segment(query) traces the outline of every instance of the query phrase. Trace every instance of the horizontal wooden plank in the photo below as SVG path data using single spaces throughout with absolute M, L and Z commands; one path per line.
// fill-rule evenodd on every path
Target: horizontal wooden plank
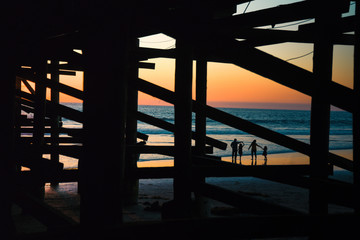
M 147 134 L 144 134 L 140 132 L 137 132 L 137 138 L 142 140 L 147 141 L 149 137 Z
M 76 72 L 74 71 L 68 71 L 60 70 L 59 73 L 59 75 L 76 76 Z
M 21 149 L 21 151 L 16 153 L 15 157 L 18 163 L 22 166 L 32 169 L 43 169 L 49 172 L 50 173 L 55 173 L 63 169 L 63 163 L 56 162 L 54 161 L 50 161 L 49 159 L 41 158 L 37 157 L 33 154 L 35 149 L 30 146 L 26 146 L 24 144 L 20 145 L 16 145 L 18 146 L 22 146 L 17 149 Z
M 342 33 L 354 31 L 356 22 L 355 16 L 350 16 L 342 18 L 331 27 Z M 299 26 L 299 32 L 302 33 L 314 33 L 315 30 L 316 32 L 316 28 L 315 23 L 307 23 L 309 24 L 304 24 Z
M 56 138 L 50 137 L 44 137 L 44 143 L 51 143 L 55 142 L 58 143 L 63 143 L 82 144 L 83 142 L 84 141 L 80 138 L 72 137 L 60 137 Z M 33 137 L 21 137 L 20 141 L 23 143 L 32 144 L 33 142 Z M 22 129 L 18 132 L 23 133 L 33 133 L 33 129 L 32 128 L 30 129 L 26 129 L 24 130 Z M 51 133 L 51 130 L 47 129 L 48 130 L 44 132 L 46 133 Z
M 250 47 L 255 47 L 273 44 L 286 43 L 284 42 L 307 43 L 314 43 L 315 39 L 313 33 L 294 31 L 287 30 L 265 29 L 247 29 L 237 33 L 234 37 L 241 39 L 246 39 L 238 43 L 245 46 Z M 355 41 L 355 37 L 347 34 L 337 34 L 334 38 L 334 44 L 349 45 L 353 45 Z
M 139 62 L 138 64 L 138 68 L 149 69 L 155 69 L 155 63 L 143 62 Z
M 51 154 L 55 153 L 79 159 L 81 157 L 83 150 L 82 146 L 78 145 L 60 146 L 52 146 L 46 145 L 41 148 L 41 149 L 44 154 Z
M 170 132 L 174 132 L 175 126 L 174 124 L 168 122 L 154 117 L 140 112 L 137 112 L 137 119 L 141 121 L 160 128 Z M 206 136 L 205 142 L 207 144 L 220 149 L 222 150 L 226 150 L 227 146 L 227 144 L 216 139 Z M 192 131 L 192 139 L 196 139 L 196 132 Z
M 79 170 L 77 169 L 65 169 L 60 171 L 56 174 L 49 174 L 48 172 L 44 172 L 44 175 L 42 180 L 46 183 L 57 182 L 62 182 L 60 183 L 67 182 L 78 182 L 79 180 Z M 31 171 L 22 171 L 17 173 L 16 177 L 19 182 L 26 182 L 30 181 L 33 176 Z
M 238 30 L 251 28 L 269 25 L 273 25 L 277 24 L 290 22 L 312 18 L 314 18 L 319 14 L 319 10 L 316 5 L 313 1 L 302 1 L 293 3 L 281 5 L 274 7 L 246 13 L 237 15 L 222 19 L 220 19 L 216 22 L 219 28 L 221 27 L 230 29 L 235 32 Z M 328 9 L 333 8 L 340 12 L 344 13 L 348 11 L 349 5 L 347 1 L 336 1 L 331 6 L 327 5 Z

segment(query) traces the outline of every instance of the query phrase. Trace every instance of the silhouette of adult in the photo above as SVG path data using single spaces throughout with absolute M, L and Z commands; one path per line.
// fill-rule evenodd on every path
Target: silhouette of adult
M 238 145 L 239 141 L 238 143 L 236 137 L 233 142 L 232 141 L 230 145 L 232 149 L 232 163 L 235 163 L 236 164 L 237 153 L 238 149 Z
M 253 161 L 254 155 L 255 157 L 255 162 L 257 159 L 257 146 L 261 148 L 263 148 L 255 142 L 257 141 L 255 140 L 253 140 L 253 141 L 250 145 L 248 149 L 248 151 L 251 147 L 251 157 Z

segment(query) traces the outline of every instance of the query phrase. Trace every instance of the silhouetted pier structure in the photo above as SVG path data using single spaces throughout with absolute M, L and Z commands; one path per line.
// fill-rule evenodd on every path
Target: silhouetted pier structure
M 35 237 L 41 240 L 50 237 L 69 238 L 88 233 L 100 234 L 104 237 L 119 236 L 168 238 L 163 229 L 172 230 L 175 237 L 208 236 L 253 237 L 314 236 L 353 236 L 359 234 L 354 222 L 359 221 L 360 203 L 360 35 L 360 3 L 356 1 L 336 0 L 329 2 L 309 0 L 232 16 L 238 4 L 249 2 L 245 0 L 155 1 L 60 1 L 9 1 L 2 16 L 1 73 L 0 103 L 1 107 L 0 129 L 1 235 L 18 237 L 12 232 L 11 204 L 15 203 L 48 227 L 48 231 Z M 311 134 L 310 145 L 206 105 L 207 62 L 231 63 L 305 94 L 311 96 Z M 225 143 L 206 136 L 206 117 L 309 156 L 310 165 L 272 166 L 236 166 L 219 161 L 207 152 L 212 148 L 226 149 Z M 213 176 L 253 176 L 309 189 L 309 213 L 304 214 L 273 203 L 265 202 L 205 183 L 204 178 Z M 123 204 L 136 203 L 138 178 L 174 178 L 174 199 L 163 206 L 164 221 L 150 223 L 123 223 Z M 80 209 L 80 223 L 75 223 L 43 202 L 43 187 L 45 182 L 79 182 L 81 200 Z M 353 161 L 329 152 L 330 104 L 353 114 Z M 262 209 L 265 215 L 230 218 L 203 218 L 195 215 L 192 193 L 222 201 L 236 207 L 244 203 Z M 255 47 L 285 42 L 314 43 L 313 73 L 262 51 Z M 174 58 L 176 62 L 175 79 L 175 91 L 170 91 L 138 77 L 138 68 L 155 68 L 153 64 L 141 62 L 156 57 Z M 354 45 L 354 88 L 350 89 L 332 81 L 333 44 Z M 175 123 L 172 124 L 137 111 L 138 90 L 175 105 Z M 175 133 L 174 146 L 145 146 L 136 144 L 139 139 L 148 139 L 145 134 L 137 132 L 137 119 Z M 137 38 L 161 32 L 176 39 L 176 49 L 165 50 L 140 48 Z M 174 156 L 174 167 L 154 168 L 136 168 L 137 154 L 156 153 Z M 59 83 L 59 75 L 74 75 L 76 71 L 84 71 L 84 91 Z M 297 31 L 261 29 L 257 27 L 309 19 L 314 18 L 316 22 L 301 25 Z M 348 183 L 328 179 L 334 165 L 354 173 L 354 183 Z M 83 112 L 62 105 L 59 101 L 59 92 L 83 100 Z M 79 170 L 64 170 L 59 160 L 59 154 L 79 159 Z M 328 203 L 333 203 L 354 209 L 354 214 L 328 214 Z M 62 117 L 84 124 L 82 129 L 64 128 L 61 124 Z M 196 60 L 196 100 L 192 99 L 193 60 Z M 341 17 L 342 13 L 348 12 L 351 3 L 356 5 L 355 16 Z M 196 131 L 192 133 L 191 124 L 192 111 L 196 113 Z M 33 119 L 25 118 L 24 112 L 33 114 Z M 27 167 L 31 171 L 20 171 L 20 166 Z M 195 138 L 195 147 L 190 143 Z M 35 236 L 20 236 L 25 239 Z M 43 157 L 50 153 L 50 159 Z

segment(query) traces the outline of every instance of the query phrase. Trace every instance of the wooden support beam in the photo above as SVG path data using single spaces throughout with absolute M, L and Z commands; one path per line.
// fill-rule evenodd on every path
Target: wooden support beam
M 317 31 L 315 37 L 313 67 L 314 80 L 313 85 L 314 92 L 312 96 L 311 109 L 310 138 L 310 154 L 311 178 L 318 179 L 327 179 L 328 174 L 327 174 L 329 146 L 330 118 L 330 104 L 327 100 L 326 94 L 329 90 L 332 77 L 333 49 L 333 43 L 331 37 L 328 36 L 328 33 L 331 29 L 334 21 L 340 17 L 338 13 L 331 7 L 331 9 L 327 11 L 319 12 L 317 17 L 315 19 L 315 23 L 317 27 Z M 309 211 L 313 214 L 327 214 L 328 210 L 328 200 L 322 187 L 314 183 L 310 188 L 309 201 Z M 319 8 L 323 4 L 317 4 Z
M 143 62 L 139 62 L 138 64 L 138 68 L 149 69 L 155 69 L 155 63 Z
M 43 166 L 40 161 L 42 158 L 42 153 L 41 148 L 44 144 L 45 117 L 46 115 L 46 88 L 43 81 L 46 77 L 47 69 L 47 60 L 44 56 L 43 49 L 39 48 L 35 48 L 39 51 L 39 56 L 35 60 L 34 70 L 36 73 L 35 78 L 35 82 L 34 109 L 34 121 L 33 144 L 33 151 L 29 153 L 30 157 L 34 162 L 34 166 L 32 170 L 35 176 L 31 185 L 32 190 L 31 191 L 34 196 L 40 199 L 44 199 L 44 183 L 42 179 L 43 173 L 45 170 Z
M 64 84 L 51 81 L 48 79 L 46 79 L 45 82 L 46 86 L 56 90 L 60 92 L 64 93 L 78 99 L 83 100 L 84 96 L 82 95 L 84 95 L 83 91 L 80 90 L 69 86 Z
M 48 159 L 43 158 L 37 159 L 31 156 L 24 156 L 22 153 L 20 156 L 16 156 L 18 163 L 22 166 L 32 169 L 32 170 L 40 167 L 44 170 L 41 174 L 41 175 L 36 172 L 37 171 L 32 171 L 32 176 L 31 180 L 40 176 L 40 177 L 43 181 L 46 175 L 51 174 L 55 176 L 63 169 L 63 163 L 59 163 L 53 162 Z
M 137 112 L 137 119 L 141 121 L 152 125 L 168 131 L 173 133 L 175 128 L 174 124 L 168 122 L 151 116 L 140 112 Z M 222 150 L 226 150 L 227 146 L 227 144 L 216 139 L 209 137 L 205 137 L 206 144 L 213 146 Z M 196 139 L 197 133 L 197 132 L 192 131 L 192 139 Z
M 200 59 L 196 61 L 196 102 L 200 105 L 207 105 L 207 61 L 204 59 Z M 196 149 L 195 154 L 200 155 L 200 156 L 205 154 L 206 136 L 206 108 L 203 107 L 198 109 L 196 113 L 195 128 L 196 133 L 195 142 Z
M 145 60 L 147 60 L 151 58 L 158 58 L 162 57 L 167 58 L 175 58 L 175 51 L 174 49 L 166 50 L 161 49 L 145 48 L 142 47 L 137 50 L 137 56 L 140 61 Z
M 140 132 L 137 132 L 137 138 L 142 140 L 147 141 L 149 137 L 149 136 Z
M 355 212 L 360 215 L 360 205 L 358 204 L 360 201 L 360 2 L 358 1 L 354 4 L 356 4 L 355 19 L 356 19 L 355 24 L 356 22 L 355 29 L 355 37 L 356 41 L 354 45 L 354 84 L 355 100 L 353 103 L 355 109 L 353 113 L 353 151 L 354 173 L 354 187 L 356 192 L 355 199 L 356 204 L 355 205 Z
M 68 71 L 60 70 L 59 73 L 59 75 L 76 76 L 76 72 L 72 71 Z
M 149 124 L 165 130 L 170 132 L 174 132 L 175 128 L 174 124 L 168 122 L 155 117 L 149 115 L 141 112 L 137 111 L 136 115 L 137 119 L 138 120 Z
M 140 155 L 133 152 L 129 152 L 126 148 L 125 159 L 125 166 L 124 173 L 125 171 L 124 188 L 124 204 L 137 204 L 138 202 L 139 184 L 138 179 L 135 178 L 132 173 L 136 171 L 137 165 L 138 160 Z M 137 120 L 136 115 L 138 108 L 138 93 L 137 89 L 131 87 L 127 84 L 127 103 L 126 130 L 126 145 L 137 145 Z M 130 67 L 127 68 L 127 76 L 126 76 L 128 83 L 138 79 L 139 74 L 139 70 L 140 64 L 136 59 L 130 59 Z M 135 52 L 139 46 L 139 41 L 135 38 L 129 39 L 131 50 L 133 52 Z
M 189 217 L 191 214 L 191 169 L 192 165 L 191 150 L 192 115 L 192 83 L 193 63 L 191 39 L 184 32 L 181 38 L 177 40 L 175 75 L 175 130 L 174 128 L 175 139 L 174 143 L 175 147 L 174 166 L 175 170 L 174 185 L 174 200 L 176 204 L 177 212 L 181 215 L 176 217 Z
M 82 151 L 82 146 L 75 145 L 59 146 L 52 146 L 46 145 L 42 147 L 42 152 L 45 154 L 59 154 L 79 159 L 81 157 Z
M 314 36 L 313 38 L 314 33 L 295 31 L 286 30 L 266 29 L 248 29 L 236 34 L 236 38 L 241 39 L 247 39 L 240 42 L 240 44 L 249 47 L 255 47 L 288 42 L 303 43 L 314 43 Z M 355 40 L 354 36 L 346 34 L 336 34 L 334 38 L 334 43 L 342 45 L 353 45 Z
M 53 147 L 57 147 L 59 146 L 59 142 L 57 141 L 59 137 L 59 131 L 61 118 L 57 113 L 53 112 L 51 115 L 50 119 L 51 123 L 51 140 L 52 138 L 51 145 Z M 59 63 L 60 62 L 56 60 L 52 60 L 50 66 L 52 66 L 52 68 L 50 72 L 51 76 L 51 81 L 55 83 L 59 83 L 60 79 Z M 53 88 L 51 88 L 51 102 L 57 104 L 59 104 L 60 100 L 60 92 Z M 59 153 L 52 153 L 50 157 L 52 161 L 59 162 Z M 53 187 L 58 185 L 57 181 L 52 183 Z
M 13 179 L 15 170 L 15 163 L 13 158 L 14 146 L 14 101 L 15 83 L 16 79 L 15 70 L 16 63 L 14 54 L 15 48 L 12 43 L 14 39 L 10 39 L 9 29 L 5 29 L 2 43 L 0 47 L 2 63 L 0 65 L 1 78 L 0 97 L 0 107 L 1 111 L 0 124 L 0 178 L 0 186 L 2 193 L 0 199 L 0 231 L 5 239 L 10 238 L 15 230 L 15 226 L 12 221 L 12 195 L 14 187 Z
M 61 104 L 58 104 L 47 101 L 46 104 L 48 111 L 51 115 L 51 113 L 55 113 L 62 117 L 75 121 L 81 123 L 83 123 L 84 119 L 83 112 L 81 112 L 72 108 L 65 106 Z
M 107 226 L 114 226 L 123 222 L 124 183 L 125 151 L 125 138 L 127 95 L 127 65 L 130 58 L 129 53 L 131 48 L 128 42 L 130 24 L 127 11 L 126 3 L 121 12 L 111 13 L 106 21 L 90 29 L 86 33 L 87 40 L 85 45 L 83 54 L 85 70 L 84 75 L 84 136 L 83 156 L 79 161 L 80 177 L 81 207 L 80 212 L 82 225 L 88 229 L 96 228 L 103 229 Z M 119 21 L 123 23 L 120 27 L 113 24 Z M 112 19 L 115 15 L 117 20 Z
M 339 19 L 334 23 L 333 24 L 333 29 L 336 29 L 337 32 L 340 33 L 338 32 L 344 33 L 354 31 L 356 24 L 356 16 L 350 16 Z M 316 31 L 316 27 L 315 23 L 307 23 L 309 24 L 304 24 L 299 26 L 299 32 L 304 33 L 315 33 Z
M 201 58 L 196 61 L 196 91 L 195 95 L 197 103 L 201 105 L 207 105 L 207 62 L 205 58 Z M 196 112 L 195 121 L 195 129 L 196 133 L 195 138 L 195 149 L 194 154 L 201 156 L 205 156 L 206 152 L 206 108 L 201 108 Z M 207 198 L 202 195 L 195 192 L 195 201 L 197 202 L 198 210 L 200 216 L 205 217 L 210 214 L 210 207 Z M 194 180 L 195 184 L 200 183 L 205 183 L 205 177 L 194 173 Z
M 29 91 L 30 91 L 30 93 L 34 95 L 35 93 L 35 91 L 28 82 L 27 80 L 22 78 L 21 80 Z M 19 90 L 21 90 L 20 88 Z
M 50 172 L 46 172 L 44 178 L 45 183 L 58 182 L 64 183 L 67 182 L 78 182 L 79 180 L 79 170 L 77 169 L 64 169 L 55 174 L 51 174 Z M 23 184 L 30 181 L 32 177 L 31 175 L 32 175 L 31 171 L 20 171 L 22 172 L 18 172 L 16 176 L 17 180 L 18 183 Z
M 63 137 L 55 138 L 55 139 L 52 137 L 45 137 L 44 140 L 45 143 L 53 143 L 51 142 L 55 141 L 60 144 L 63 143 L 82 144 L 83 143 L 83 139 L 82 138 L 72 137 Z
M 45 171 L 37 172 L 37 168 L 52 172 L 53 173 L 63 168 L 63 163 L 50 161 L 49 159 L 46 159 L 42 157 L 42 152 L 43 146 L 41 149 L 40 147 L 41 156 L 39 157 L 34 154 L 35 151 L 39 150 L 38 147 L 34 146 L 34 144 L 30 145 L 26 143 L 19 142 L 15 147 L 22 150 L 17 152 L 14 155 L 14 159 L 23 166 L 30 168 L 32 170 L 36 170 L 31 173 L 35 176 L 38 175 L 42 175 L 38 178 L 40 178 L 45 175 Z

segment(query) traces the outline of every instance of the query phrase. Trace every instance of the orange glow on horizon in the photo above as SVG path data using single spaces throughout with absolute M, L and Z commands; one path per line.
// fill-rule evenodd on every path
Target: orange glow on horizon
M 208 77 L 207 98 L 208 104 L 218 107 L 233 107 L 256 106 L 263 106 L 268 109 L 280 104 L 310 104 L 311 97 L 281 85 L 273 81 L 241 68 L 232 64 L 227 64 L 208 62 Z M 147 69 L 139 69 L 139 77 L 145 80 L 170 90 L 174 92 L 175 70 L 175 59 L 156 58 L 147 60 L 155 64 L 155 70 Z M 352 89 L 353 83 L 353 46 L 344 46 L 334 45 L 333 81 L 341 84 Z M 259 49 L 277 57 L 286 60 L 296 56 L 300 56 L 313 50 L 313 44 L 302 44 L 286 43 L 284 44 L 272 45 L 259 48 Z M 77 72 L 76 76 L 61 76 L 60 82 L 83 91 L 83 72 Z M 139 105 L 172 105 L 163 101 L 143 93 L 139 92 Z M 308 56 L 288 62 L 312 72 L 312 62 L 313 54 L 309 54 Z M 60 94 L 60 102 L 80 102 L 82 101 L 64 94 Z M 195 92 L 195 75 L 193 78 L 193 92 Z M 195 63 L 193 71 L 195 72 Z

